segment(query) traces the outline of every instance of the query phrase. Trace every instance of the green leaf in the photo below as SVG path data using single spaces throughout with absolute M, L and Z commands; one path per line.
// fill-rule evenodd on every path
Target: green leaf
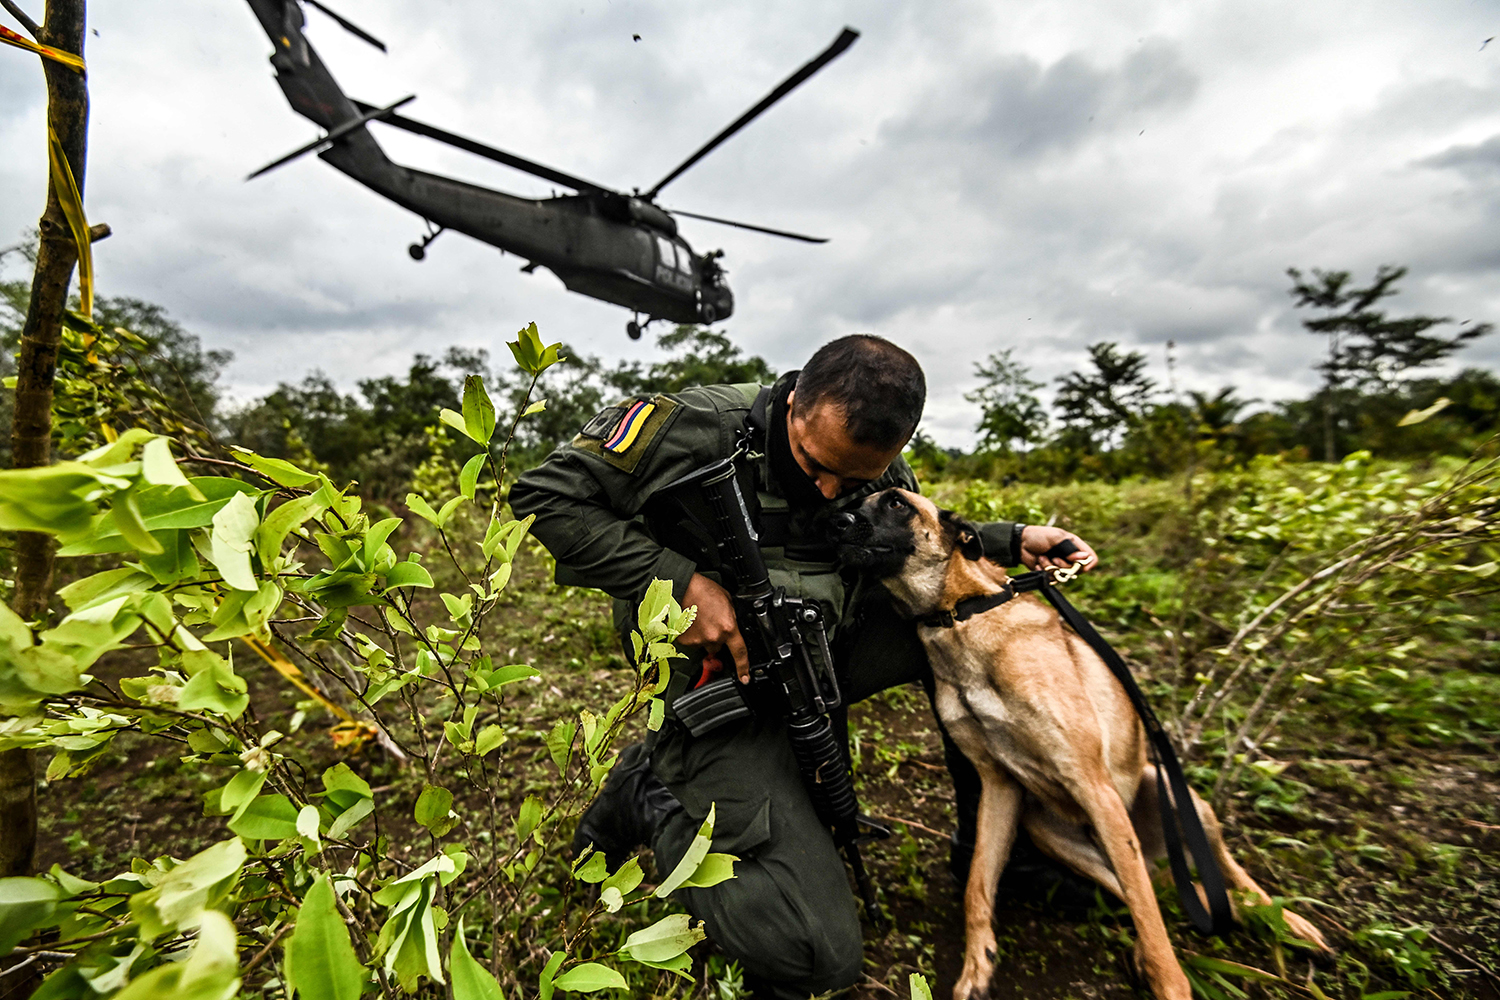
M 495 978 L 472 957 L 466 945 L 463 922 L 461 917 L 455 930 L 450 957 L 450 972 L 454 1000 L 504 1000 L 504 994 Z
M 154 887 L 130 896 L 129 907 L 132 915 L 141 926 L 143 937 L 149 940 L 171 929 L 189 929 L 198 926 L 206 907 L 221 894 L 217 890 L 228 887 L 244 863 L 247 854 L 243 842 L 237 837 L 211 846 L 161 876 Z
M 537 829 L 542 817 L 542 804 L 540 798 L 535 795 L 528 795 L 524 800 L 518 812 L 515 824 L 518 842 L 523 841 Z
M 294 838 L 299 835 L 297 824 L 299 810 L 284 794 L 258 795 L 244 806 L 228 824 L 229 829 L 245 839 L 254 840 L 280 840 Z
M 692 959 L 690 955 L 683 954 L 662 962 L 647 961 L 636 959 L 637 963 L 652 968 L 670 971 L 691 982 L 693 978 L 690 974 Z
M 255 503 L 249 494 L 238 493 L 212 518 L 211 557 L 227 585 L 237 590 L 256 591 L 260 587 L 251 570 L 250 553 L 259 522 Z
M 488 458 L 488 452 L 482 452 L 475 455 L 467 461 L 462 470 L 459 478 L 461 494 L 472 501 L 476 496 L 478 478 Z
M 603 851 L 595 850 L 575 870 L 574 874 L 576 878 L 584 882 L 592 884 L 603 882 L 608 876 L 607 859 Z
M 309 473 L 282 459 L 264 457 L 237 446 L 231 447 L 240 460 L 280 485 L 294 488 L 305 486 L 320 479 L 317 474 Z
M 462 404 L 466 433 L 479 444 L 487 445 L 491 438 L 496 424 L 495 409 L 480 376 L 470 374 L 465 379 Z
M 436 785 L 426 784 L 419 796 L 414 811 L 414 817 L 419 824 L 427 828 L 436 836 L 445 835 L 456 823 L 456 817 L 450 816 L 453 797 L 451 791 Z
M 202 501 L 206 499 L 203 493 L 187 479 L 180 469 L 171 452 L 169 441 L 163 437 L 156 437 L 146 443 L 141 452 L 142 476 L 147 483 L 172 489 L 183 489 L 195 500 Z
M 1285 980 L 1280 976 L 1258 968 L 1226 960 L 1203 955 L 1191 955 L 1184 959 L 1185 964 L 1204 971 L 1230 975 L 1254 981 L 1269 982 L 1284 982 Z
M 658 731 L 664 722 L 665 704 L 664 700 L 660 698 L 651 698 L 649 705 L 647 727 L 649 731 L 654 732 Z
M 618 971 L 597 963 L 583 963 L 567 971 L 553 981 L 554 988 L 577 992 L 594 992 L 605 989 L 627 989 L 627 982 Z
M 266 772 L 243 769 L 235 774 L 221 791 L 218 806 L 220 811 L 232 814 L 231 819 L 238 819 L 263 787 L 268 776 Z
M 34 878 L 11 877 L 0 879 L 0 955 L 4 955 L 38 928 L 48 926 L 61 895 L 57 887 L 42 879 Z
M 658 898 L 664 898 L 678 888 L 692 876 L 709 852 L 715 820 L 715 806 L 711 805 L 708 815 L 682 858 L 669 875 L 657 888 L 653 894 Z
M 246 681 L 234 673 L 226 661 L 214 656 L 210 666 L 197 672 L 183 688 L 180 694 L 177 707 L 184 711 L 210 711 L 227 717 L 232 720 L 238 718 L 248 706 L 249 700 Z
M 440 526 L 440 522 L 437 513 L 425 499 L 414 493 L 409 493 L 405 501 L 407 506 L 412 512 L 434 524 Z
M 558 969 L 567 957 L 567 953 L 559 950 L 551 955 L 539 976 L 539 1000 L 551 1000 L 554 990 L 554 978 Z
M 111 509 L 116 526 L 125 540 L 137 551 L 153 555 L 159 555 L 164 551 L 163 546 L 146 528 L 133 490 L 128 489 L 115 495 Z
M 397 563 L 385 573 L 387 591 L 399 587 L 423 587 L 430 588 L 435 585 L 429 572 L 418 563 L 407 561 Z
M 445 502 L 443 506 L 438 512 L 438 523 L 440 527 L 445 525 L 451 518 L 453 513 L 465 498 L 462 495 L 456 496 Z
M 481 729 L 475 740 L 475 754 L 480 757 L 484 757 L 498 748 L 506 742 L 507 737 L 503 727 L 497 724 L 490 724 Z
M 111 1000 L 228 1000 L 236 995 L 240 986 L 236 929 L 227 916 L 215 909 L 202 912 L 197 937 L 184 961 L 166 963 L 153 968 L 130 982 Z
M 389 972 L 394 972 L 402 989 L 408 992 L 415 992 L 419 979 L 424 976 L 439 984 L 445 983 L 438 946 L 438 932 L 431 903 L 434 884 L 425 870 L 432 863 L 392 884 L 397 887 L 407 880 L 419 880 L 403 890 L 381 930 L 376 946 L 376 953 L 384 955 L 384 967 Z M 440 856 L 450 869 L 453 861 L 445 856 Z M 390 898 L 377 895 L 377 900 Z
M 470 436 L 463 415 L 449 408 L 443 408 L 440 412 L 439 418 L 441 423 L 453 428 L 465 436 Z
M 329 799 L 347 805 L 353 804 L 354 799 L 371 799 L 373 795 L 370 785 L 345 763 L 341 762 L 334 765 L 323 772 L 321 779 Z
M 708 853 L 692 875 L 683 883 L 683 887 L 708 888 L 735 877 L 732 864 L 738 859 L 732 855 L 720 853 Z
M 377 556 L 386 542 L 391 533 L 402 524 L 402 518 L 392 517 L 381 521 L 371 526 L 366 533 L 363 549 L 364 562 L 367 568 L 374 568 Z
M 556 723 L 544 739 L 552 760 L 561 774 L 565 774 L 568 766 L 572 744 L 576 734 L 577 724 L 568 720 L 563 720 Z
M 523 418 L 529 416 L 546 411 L 546 398 L 530 403 L 522 413 Z
M 615 889 L 623 895 L 632 892 L 639 886 L 643 879 L 643 873 L 637 858 L 631 857 L 613 874 L 604 880 L 600 890 Z
M 449 613 L 450 620 L 457 621 L 468 616 L 472 610 L 473 596 L 470 592 L 457 596 L 447 593 L 440 593 L 440 597 Z
M 287 536 L 297 527 L 326 508 L 326 504 L 317 492 L 281 504 L 268 514 L 256 532 L 256 549 L 264 566 L 270 567 L 279 554 Z
M 286 946 L 285 974 L 289 988 L 301 994 L 303 1000 L 357 1000 L 367 975 L 352 946 L 348 928 L 336 905 L 334 890 L 328 876 L 320 871 L 303 900 L 293 932 Z
M 131 567 L 109 570 L 80 579 L 60 589 L 57 593 L 72 611 L 80 611 L 122 595 L 136 593 L 150 589 L 154 583 L 153 578 Z
M 909 975 L 909 988 L 911 1000 L 933 1000 L 931 989 L 925 977 L 917 972 Z
M 670 915 L 630 935 L 620 949 L 636 961 L 663 962 L 676 957 L 706 937 L 701 925 L 692 927 L 690 914 L 681 913 Z
M 541 358 L 542 348 L 535 322 L 518 331 L 517 340 L 508 344 L 519 368 L 536 375 Z

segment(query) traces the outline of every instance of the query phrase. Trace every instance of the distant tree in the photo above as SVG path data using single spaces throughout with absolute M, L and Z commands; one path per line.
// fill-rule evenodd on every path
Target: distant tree
M 1238 421 L 1239 415 L 1245 408 L 1257 401 L 1241 399 L 1236 396 L 1236 386 L 1226 386 L 1214 395 L 1190 389 L 1191 410 L 1198 438 L 1219 446 L 1238 433 L 1239 429 Z
M 184 424 L 200 426 L 211 435 L 223 431 L 220 378 L 224 368 L 234 357 L 230 351 L 203 349 L 200 339 L 171 318 L 164 307 L 135 298 L 97 296 L 94 303 L 94 320 L 107 330 L 122 326 L 145 342 L 142 346 L 127 346 L 129 376 L 138 377 L 161 394 Z M 9 377 L 15 373 L 15 359 L 30 298 L 30 285 L 22 281 L 0 281 L 0 376 Z M 0 394 L 0 465 L 9 466 L 9 445 L 13 398 L 11 392 Z M 35 258 L 34 240 L 21 245 L 29 257 Z
M 625 395 L 662 392 L 671 393 L 693 386 L 755 382 L 766 384 L 775 380 L 777 374 L 762 357 L 744 355 L 725 333 L 694 325 L 680 325 L 672 331 L 658 336 L 657 348 L 677 354 L 644 367 L 638 362 L 621 365 L 604 376 L 608 385 Z
M 1122 352 L 1115 342 L 1102 342 L 1088 346 L 1093 372 L 1071 372 L 1057 379 L 1061 386 L 1055 399 L 1063 424 L 1083 438 L 1086 451 L 1114 446 L 1130 426 L 1140 420 L 1150 401 L 1156 384 L 1144 374 L 1146 359 L 1140 352 Z
M 979 405 L 982 414 L 976 428 L 980 436 L 979 451 L 1008 453 L 1018 446 L 1024 450 L 1025 446 L 1041 440 L 1048 422 L 1048 412 L 1034 392 L 1043 388 L 1043 384 L 1032 380 L 1026 367 L 1013 360 L 1010 349 L 991 354 L 984 362 L 975 363 L 976 374 L 984 380 L 980 387 L 964 396 L 967 401 Z
M 1348 408 L 1352 400 L 1344 398 L 1351 391 L 1394 390 L 1411 370 L 1441 362 L 1471 340 L 1489 333 L 1493 326 L 1487 323 L 1461 328 L 1453 338 L 1431 336 L 1427 331 L 1454 321 L 1448 317 L 1417 316 L 1393 318 L 1374 306 L 1384 299 L 1398 294 L 1395 284 L 1408 273 L 1405 266 L 1381 265 L 1369 286 L 1351 287 L 1351 272 L 1313 270 L 1309 280 L 1296 268 L 1288 268 L 1296 308 L 1311 308 L 1321 313 L 1301 322 L 1307 331 L 1328 337 L 1329 356 L 1317 366 L 1324 377 L 1322 399 L 1325 461 L 1336 462 L 1339 410 Z

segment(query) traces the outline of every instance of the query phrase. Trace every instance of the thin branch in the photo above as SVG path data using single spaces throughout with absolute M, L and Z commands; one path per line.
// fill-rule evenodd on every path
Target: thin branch
M 14 17 L 34 40 L 40 40 L 41 27 L 34 21 L 12 0 L 0 0 L 0 5 Z

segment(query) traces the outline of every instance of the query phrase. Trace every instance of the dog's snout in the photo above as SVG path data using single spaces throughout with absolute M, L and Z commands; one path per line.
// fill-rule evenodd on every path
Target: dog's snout
M 852 538 L 858 531 L 862 524 L 862 519 L 856 514 L 852 512 L 841 512 L 831 516 L 829 520 L 829 529 L 834 538 L 838 540 L 846 540 Z

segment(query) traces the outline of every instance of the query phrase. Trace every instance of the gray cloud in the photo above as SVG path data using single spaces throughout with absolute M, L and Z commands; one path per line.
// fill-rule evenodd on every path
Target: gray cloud
M 1146 353 L 1162 383 L 1165 340 L 1177 341 L 1180 384 L 1271 399 L 1308 390 L 1321 343 L 1301 330 L 1287 294 L 1286 266 L 1343 268 L 1365 275 L 1385 261 L 1412 267 L 1398 307 L 1479 320 L 1500 318 L 1500 146 L 1500 51 L 1474 52 L 1493 13 L 1453 0 L 1415 6 L 1384 0 L 1242 0 L 1186 7 L 1164 3 L 1004 5 L 952 0 L 936 5 L 740 0 L 699 10 L 634 0 L 524 6 L 370 0 L 345 12 L 392 45 L 384 57 L 309 9 L 309 34 L 349 93 L 374 102 L 419 93 L 412 115 L 608 184 L 647 186 L 834 37 L 845 22 L 865 33 L 847 55 L 667 190 L 665 204 L 832 236 L 815 248 L 687 220 L 683 230 L 697 248 L 723 247 L 739 309 L 727 327 L 746 347 L 785 369 L 801 364 L 813 343 L 855 329 L 874 330 L 912 347 L 929 371 L 931 429 L 941 441 L 966 444 L 976 415 L 963 399 L 976 360 L 1007 346 L 1048 381 L 1082 361 L 1086 344 L 1109 338 Z M 268 44 L 244 4 L 142 1 L 96 9 L 89 53 L 94 101 L 88 211 L 118 234 L 97 251 L 102 290 L 157 300 L 209 343 L 237 351 L 229 375 L 242 398 L 321 366 L 343 382 L 404 370 L 414 352 L 439 353 L 450 343 L 492 349 L 533 318 L 547 335 L 608 358 L 650 358 L 652 345 L 625 341 L 623 311 L 564 291 L 550 274 L 519 275 L 517 260 L 457 235 L 442 236 L 421 266 L 404 254 L 422 222 L 310 158 L 246 185 L 246 172 L 315 135 L 289 111 L 269 75 Z M 43 92 L 34 59 L 5 50 L 0 72 L 0 246 L 34 220 L 44 191 Z M 394 159 L 521 194 L 546 195 L 546 183 L 383 128 L 376 131 Z M 1466 362 L 1500 365 L 1500 338 L 1466 350 Z

